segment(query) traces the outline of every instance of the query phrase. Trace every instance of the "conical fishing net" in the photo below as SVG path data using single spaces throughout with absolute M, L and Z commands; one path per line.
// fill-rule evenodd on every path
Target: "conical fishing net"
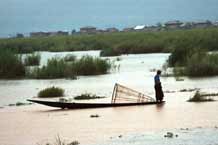
M 149 96 L 134 90 L 126 87 L 119 84 L 115 84 L 114 89 L 112 96 L 112 101 L 110 102 L 115 103 L 135 103 L 150 102 L 154 102 L 155 100 L 151 97 Z

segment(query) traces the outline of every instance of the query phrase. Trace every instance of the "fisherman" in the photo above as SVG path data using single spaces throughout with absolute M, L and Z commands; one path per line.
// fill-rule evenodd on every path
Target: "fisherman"
M 160 79 L 161 71 L 159 70 L 157 70 L 157 73 L 154 78 L 155 86 L 155 92 L 156 98 L 156 102 L 162 102 L 164 95 L 163 93 L 161 84 Z

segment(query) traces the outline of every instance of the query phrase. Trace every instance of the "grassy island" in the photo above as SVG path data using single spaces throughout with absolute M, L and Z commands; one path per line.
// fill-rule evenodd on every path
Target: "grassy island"
M 38 97 L 40 98 L 44 98 L 59 97 L 63 97 L 64 93 L 64 90 L 62 88 L 56 87 L 52 86 L 54 87 L 47 88 L 42 90 L 38 93 Z
M 87 56 L 83 56 L 83 57 L 79 59 L 75 59 L 74 61 L 69 62 L 64 59 L 58 58 L 53 58 L 48 60 L 47 65 L 45 65 L 42 67 L 38 67 L 32 70 L 30 70 L 28 75 L 30 78 L 45 79 L 65 78 L 70 78 L 75 79 L 77 76 L 82 75 L 97 75 L 104 74 L 108 73 L 111 67 L 112 67 L 112 63 L 110 61 L 102 59 L 97 57 Z

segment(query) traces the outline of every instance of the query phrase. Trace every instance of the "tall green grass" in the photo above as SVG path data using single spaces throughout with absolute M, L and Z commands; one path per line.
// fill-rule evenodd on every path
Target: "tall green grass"
M 113 55 L 125 54 L 130 53 L 143 53 L 166 52 L 171 52 L 172 50 L 181 48 L 182 49 L 197 48 L 211 50 L 218 50 L 218 28 L 209 28 L 205 29 L 179 30 L 171 31 L 149 32 L 125 32 L 113 33 L 90 35 L 84 35 L 60 36 L 37 38 L 22 38 L 4 39 L 0 39 L 0 48 L 10 48 L 16 50 L 21 53 L 25 53 L 35 51 L 66 51 L 89 50 L 102 50 L 102 56 Z
M 110 61 L 102 59 L 97 57 L 85 56 L 79 59 L 77 59 L 73 56 L 74 57 L 70 56 L 67 61 L 66 58 L 53 58 L 48 60 L 46 65 L 45 65 L 41 67 L 29 68 L 25 68 L 26 65 L 34 65 L 40 61 L 39 58 L 41 57 L 38 55 L 31 55 L 26 57 L 24 62 L 25 62 L 25 66 L 23 62 L 22 63 L 22 58 L 21 56 L 10 49 L 0 49 L 0 79 L 17 78 L 24 78 L 24 77 L 40 79 L 46 79 L 67 78 L 71 78 L 75 79 L 78 75 L 95 75 L 104 74 L 108 73 L 112 66 L 112 64 Z
M 214 53 L 207 53 L 210 51 L 217 51 L 218 49 L 218 29 L 216 28 L 212 28 L 208 29 L 198 29 L 185 32 L 181 35 L 184 37 L 178 37 L 181 39 L 178 39 L 174 40 L 174 45 L 168 60 L 168 64 L 170 67 L 174 67 L 174 74 L 177 75 L 185 75 L 193 77 L 210 76 L 218 75 L 218 54 Z
M 31 66 L 40 65 L 40 61 L 41 57 L 40 54 L 36 54 L 32 53 L 34 54 L 28 55 L 26 56 L 24 60 L 24 64 L 27 66 Z
M 64 59 L 65 61 L 70 62 L 71 60 L 71 62 L 76 60 L 76 56 L 72 54 L 69 54 L 65 56 Z
M 29 77 L 33 78 L 42 79 L 49 79 L 64 78 L 66 76 L 66 72 L 67 64 L 63 59 L 56 58 L 52 58 L 47 61 L 47 65 L 42 66 L 44 67 L 40 67 L 34 68 L 34 69 L 30 71 L 29 76 Z
M 218 54 L 216 53 L 209 53 L 206 51 L 199 50 L 199 51 L 192 50 L 188 50 L 191 52 L 191 51 L 193 52 L 189 54 L 185 53 L 180 53 L 180 59 L 177 60 L 175 64 L 171 64 L 174 68 L 174 74 L 177 76 L 184 75 L 192 77 L 210 76 L 214 76 L 218 75 Z M 173 52 L 169 58 L 170 59 L 173 57 L 171 56 L 175 57 Z M 184 59 L 181 59 L 182 58 Z
M 74 61 L 68 62 L 67 62 L 63 59 L 57 58 L 53 58 L 48 60 L 47 65 L 44 65 L 42 68 L 38 67 L 34 69 L 29 72 L 29 76 L 30 78 L 45 79 L 67 78 L 71 78 L 75 79 L 78 75 L 97 75 L 104 74 L 108 73 L 112 66 L 112 64 L 110 61 L 102 59 L 97 57 L 87 56 L 83 56 L 83 57 L 79 59 L 75 59 Z
M 25 76 L 25 67 L 22 62 L 21 56 L 17 54 L 13 51 L 9 49 L 0 49 L 0 76 L 1 80 L 3 78 L 20 78 Z
M 110 61 L 106 60 L 96 57 L 88 56 L 84 56 L 80 59 L 79 59 L 72 64 L 71 66 L 73 70 L 78 75 L 97 75 L 104 74 L 109 73 L 107 72 L 111 69 L 112 65 Z
M 218 54 L 209 54 L 205 52 L 197 52 L 199 53 L 194 53 L 187 61 L 187 65 L 185 67 L 185 73 L 189 76 L 213 76 L 218 75 Z
M 52 37 L 36 38 L 20 38 L 4 39 L 0 39 L 0 49 L 11 49 L 20 53 L 24 53 L 36 51 L 65 51 L 88 50 L 101 50 L 101 56 L 114 56 L 116 55 L 134 53 L 134 54 L 141 53 L 170 52 L 172 53 L 169 58 L 168 61 L 169 66 L 174 67 L 185 67 L 186 70 L 183 70 L 184 74 L 192 76 L 196 76 L 199 73 L 201 77 L 205 74 L 212 75 L 217 75 L 215 62 L 217 58 L 214 56 L 205 55 L 205 58 L 202 60 L 196 56 L 198 52 L 206 51 L 205 52 L 218 50 L 218 28 L 208 28 L 206 29 L 176 30 L 174 31 L 146 32 L 124 32 L 103 34 L 89 35 L 56 36 Z M 54 67 L 48 65 L 43 67 L 43 69 L 37 69 L 39 76 L 47 76 L 41 78 L 57 78 L 66 76 L 67 73 L 69 76 L 78 74 L 85 75 L 99 74 L 107 72 L 106 68 L 111 67 L 104 63 L 96 61 L 94 63 L 90 58 L 86 58 L 80 62 L 74 61 L 70 65 L 62 62 L 57 62 L 51 65 L 55 66 L 55 64 L 58 66 Z M 57 70 L 57 74 L 53 74 L 51 70 Z M 90 60 L 90 65 L 83 66 Z M 191 70 L 192 67 L 196 67 L 196 71 Z M 97 64 L 102 67 L 96 67 L 94 64 L 99 63 Z M 58 67 L 59 63 L 64 66 Z M 190 63 L 195 62 L 197 63 Z

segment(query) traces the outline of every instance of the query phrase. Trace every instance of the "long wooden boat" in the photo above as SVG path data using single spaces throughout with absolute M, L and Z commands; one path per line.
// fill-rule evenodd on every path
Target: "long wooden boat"
M 156 100 L 149 96 L 134 90 L 126 87 L 122 85 L 116 83 L 114 87 L 113 93 L 112 96 L 111 103 L 82 103 L 55 101 L 57 102 L 51 101 L 33 100 L 29 99 L 28 101 L 40 104 L 49 106 L 54 107 L 65 109 L 65 108 L 70 109 L 75 109 L 92 108 L 96 108 L 113 107 L 132 106 L 144 105 L 159 104 L 164 103 L 164 101 L 159 103 L 155 101 Z
M 65 109 L 65 108 L 68 109 L 78 109 L 93 108 L 97 108 L 114 107 L 130 106 L 145 105 L 158 104 L 160 103 L 154 102 L 148 102 L 132 103 L 79 103 L 71 102 L 73 103 L 63 102 L 48 101 L 36 100 L 31 100 L 29 99 L 28 101 L 44 105 L 52 107 L 55 107 Z M 161 103 L 165 103 L 163 102 L 165 101 L 161 102 Z

